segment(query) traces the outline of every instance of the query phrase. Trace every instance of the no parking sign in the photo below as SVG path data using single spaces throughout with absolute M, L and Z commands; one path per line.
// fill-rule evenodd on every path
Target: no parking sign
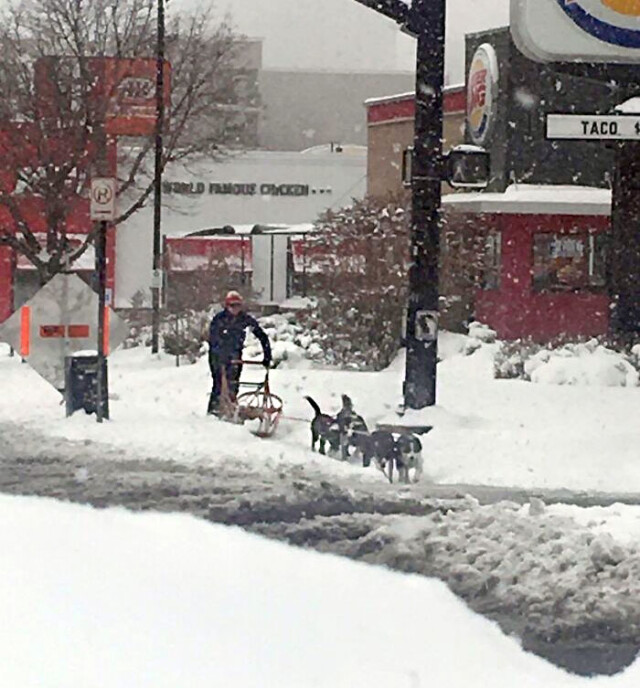
M 113 221 L 115 218 L 116 180 L 113 178 L 92 178 L 91 184 L 90 219 L 100 221 Z

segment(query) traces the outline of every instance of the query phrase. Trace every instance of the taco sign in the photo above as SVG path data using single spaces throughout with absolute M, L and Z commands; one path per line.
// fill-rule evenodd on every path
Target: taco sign
M 474 144 L 481 146 L 486 144 L 491 135 L 495 119 L 497 106 L 498 73 L 498 62 L 496 52 L 490 44 L 483 44 L 476 51 L 471 62 L 468 80 L 467 107 L 467 124 L 470 137 Z
M 640 62 L 640 0 L 511 0 L 511 28 L 514 39 L 519 49 L 530 58 L 543 62 L 566 61 L 582 61 L 632 63 Z

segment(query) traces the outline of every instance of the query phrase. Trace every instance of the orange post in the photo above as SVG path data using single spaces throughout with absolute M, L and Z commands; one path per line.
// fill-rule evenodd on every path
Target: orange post
M 28 357 L 30 353 L 30 315 L 31 315 L 29 306 L 23 306 L 21 309 L 21 329 L 20 350 L 20 354 L 22 358 Z

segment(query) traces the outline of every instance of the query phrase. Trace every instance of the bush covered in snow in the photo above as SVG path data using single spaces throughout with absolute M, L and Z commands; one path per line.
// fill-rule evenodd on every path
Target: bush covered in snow
M 327 277 L 319 286 L 316 307 L 311 310 L 305 323 L 306 329 L 314 333 L 326 363 L 348 368 L 381 370 L 390 364 L 401 345 L 403 316 L 407 299 L 407 271 L 409 260 L 409 229 L 408 214 L 400 201 L 391 200 L 385 203 L 372 199 L 354 202 L 353 206 L 336 211 L 328 211 L 317 223 L 318 233 L 311 241 L 332 248 L 329 254 L 331 262 L 330 270 L 324 270 Z
M 475 321 L 471 321 L 468 326 L 468 336 L 461 352 L 465 355 L 470 355 L 479 349 L 484 344 L 492 344 L 496 342 L 497 337 L 497 333 L 492 329 L 486 325 Z
M 302 360 L 323 360 L 323 351 L 319 343 L 319 334 L 308 331 L 301 323 L 299 314 L 291 312 L 276 314 L 259 318 L 259 322 L 269 338 L 272 349 L 274 366 L 300 365 Z M 244 357 L 249 360 L 262 360 L 262 347 L 255 337 L 250 333 L 246 341 Z
M 556 345 L 552 343 L 546 345 L 524 340 L 502 343 L 494 359 L 494 374 L 496 378 L 516 378 L 538 383 L 565 385 L 638 386 L 640 377 L 640 358 L 634 352 L 637 346 L 629 351 L 617 351 L 606 346 L 596 338 L 583 342 L 572 342 Z
M 319 342 L 319 334 L 306 330 L 299 320 L 299 313 L 289 312 L 260 317 L 257 318 L 269 338 L 272 348 L 274 365 L 293 364 L 298 365 L 305 360 L 323 360 L 323 351 Z M 200 311 L 186 310 L 169 318 L 165 317 L 161 318 L 160 335 L 163 350 L 167 353 L 176 356 L 179 361 L 194 363 L 207 352 L 208 327 L 214 312 L 220 307 L 216 304 L 215 308 Z M 132 325 L 130 337 L 124 345 L 129 348 L 140 346 L 149 346 L 151 341 L 151 328 L 148 323 Z M 243 356 L 248 360 L 262 360 L 263 354 L 260 342 L 248 331 Z

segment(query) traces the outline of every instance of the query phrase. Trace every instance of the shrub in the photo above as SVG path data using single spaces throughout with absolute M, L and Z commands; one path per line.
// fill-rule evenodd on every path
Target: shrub
M 319 232 L 310 242 L 310 252 L 316 262 L 316 270 L 324 277 L 317 281 L 317 304 L 306 317 L 305 326 L 315 332 L 314 336 L 324 351 L 324 360 L 330 364 L 353 368 L 378 370 L 388 366 L 401 345 L 403 318 L 407 299 L 409 251 L 409 229 L 408 214 L 402 204 L 395 200 L 384 203 L 374 199 L 365 199 L 338 211 L 329 211 L 315 224 Z

